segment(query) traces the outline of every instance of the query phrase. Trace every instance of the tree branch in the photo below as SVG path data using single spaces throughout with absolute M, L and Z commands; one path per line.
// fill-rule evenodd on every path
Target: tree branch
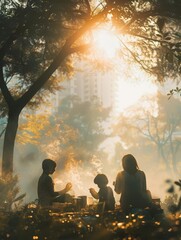
M 8 105 L 9 106 L 13 105 L 15 102 L 6 84 L 4 80 L 3 72 L 3 68 L 4 67 L 0 66 L 0 88 L 4 97 L 5 100 Z
M 176 44 L 181 44 L 181 42 L 179 41 L 175 42 L 171 42 L 166 40 L 161 40 L 145 36 L 141 35 L 128 32 L 129 35 L 136 36 L 136 37 L 144 39 L 150 41 L 162 43 L 169 44 L 167 45 L 174 46 Z
M 125 45 L 121 39 L 120 40 L 123 45 L 131 55 L 136 62 L 147 72 L 150 73 L 154 73 L 150 70 L 148 69 L 150 68 L 145 67 L 141 61 L 141 60 L 137 58 L 135 54 L 126 46 L 126 43 Z
M 23 96 L 17 100 L 17 102 L 20 108 L 23 109 L 23 108 L 33 97 L 42 87 L 48 80 L 60 65 L 65 59 L 68 56 L 76 51 L 82 51 L 86 49 L 88 45 L 81 46 L 77 47 L 72 47 L 75 42 L 89 29 L 94 26 L 97 22 L 103 19 L 109 10 L 109 8 L 105 8 L 104 10 L 95 16 L 94 16 L 89 20 L 91 21 L 86 22 L 85 25 L 76 32 L 71 35 L 66 41 L 64 45 L 58 54 L 49 66 L 34 83 L 30 87 L 27 92 L 25 92 Z
M 21 20 L 19 24 L 15 30 L 11 33 L 9 37 L 6 41 L 2 46 L 0 50 L 0 65 L 2 65 L 2 62 L 7 50 L 9 49 L 13 42 L 14 41 L 19 37 L 19 34 L 23 32 L 26 28 L 24 21 Z M 26 7 L 23 12 L 20 13 L 19 17 L 23 17 L 23 19 L 27 11 L 27 7 Z
M 4 133 L 6 129 L 6 127 L 1 131 L 0 135 L 0 139 Z

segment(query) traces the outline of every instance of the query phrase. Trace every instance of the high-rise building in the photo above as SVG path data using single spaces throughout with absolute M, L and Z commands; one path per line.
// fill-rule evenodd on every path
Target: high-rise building
M 63 82 L 62 85 L 64 89 L 56 96 L 57 100 L 57 104 L 63 97 L 70 95 L 74 95 L 78 96 L 81 100 L 82 101 L 91 101 L 92 97 L 96 96 L 104 107 L 111 107 L 113 110 L 116 106 L 115 100 L 116 96 L 116 79 L 114 79 L 113 75 L 110 71 L 105 73 L 96 71 L 97 72 L 80 71 L 75 74 L 72 78 Z

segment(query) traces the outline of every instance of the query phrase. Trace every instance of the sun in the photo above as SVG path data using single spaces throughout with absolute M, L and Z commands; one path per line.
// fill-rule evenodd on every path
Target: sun
M 129 46 L 130 37 L 118 34 L 114 28 L 110 25 L 103 24 L 96 28 L 91 31 L 91 53 L 95 59 L 99 61 L 104 65 L 106 61 L 110 64 L 111 68 L 107 68 L 107 72 L 106 76 L 111 75 L 110 81 L 115 81 L 116 90 L 115 90 L 113 103 L 116 115 L 124 111 L 131 106 L 135 104 L 144 96 L 148 96 L 155 95 L 158 90 L 151 76 L 146 73 L 139 65 L 139 64 L 134 62 L 129 59 L 126 60 L 125 54 L 120 54 L 120 52 L 128 51 L 124 48 L 124 44 Z M 110 75 L 109 71 L 112 71 Z M 105 78 L 104 74 L 102 78 Z M 125 44 L 121 43 L 124 42 Z M 101 78 L 101 76 L 98 77 Z
M 102 58 L 104 59 L 108 58 L 113 58 L 115 57 L 120 46 L 120 43 L 118 38 L 117 37 L 115 32 L 107 27 L 102 27 L 100 28 L 94 29 L 92 32 L 92 46 L 93 52 L 98 58 Z

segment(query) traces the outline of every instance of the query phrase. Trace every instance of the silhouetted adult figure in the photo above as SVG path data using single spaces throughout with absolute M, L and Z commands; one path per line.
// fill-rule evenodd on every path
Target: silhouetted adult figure
M 133 208 L 140 208 L 142 209 L 146 207 L 150 207 L 152 206 L 151 193 L 147 190 L 146 183 L 146 177 L 144 172 L 140 170 L 139 169 L 137 162 L 134 156 L 130 154 L 126 154 L 122 159 L 122 163 L 123 171 L 119 172 L 117 175 L 115 185 L 115 191 L 117 194 L 121 194 L 120 200 L 120 204 L 121 208 L 124 212 L 128 212 Z
M 108 182 L 108 179 L 106 175 L 104 174 L 98 174 L 94 179 L 94 183 L 97 184 L 99 188 L 99 192 L 97 192 L 94 188 L 90 188 L 89 190 L 91 194 L 95 199 L 99 199 L 99 202 L 104 202 L 105 204 L 105 209 L 103 210 L 107 211 L 110 210 L 114 210 L 115 208 L 115 199 L 114 197 L 112 188 L 109 186 L 107 186 Z
M 55 172 L 56 164 L 53 160 L 49 159 L 45 159 L 44 161 L 43 159 L 42 166 L 43 172 L 39 179 L 38 184 L 38 200 L 40 205 L 43 206 L 51 206 L 53 202 L 65 202 L 70 201 L 71 197 L 69 194 L 65 194 L 71 189 L 72 185 L 71 183 L 67 183 L 65 187 L 65 188 L 60 191 L 56 192 L 54 190 L 54 184 L 52 179 L 49 175 L 53 174 Z

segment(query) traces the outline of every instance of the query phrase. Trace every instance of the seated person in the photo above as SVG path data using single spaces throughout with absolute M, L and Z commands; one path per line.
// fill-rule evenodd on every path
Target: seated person
M 122 159 L 122 163 L 123 171 L 119 172 L 117 175 L 115 185 L 115 191 L 117 194 L 121 194 L 120 201 L 120 205 L 123 211 L 127 213 L 133 208 L 139 208 L 143 209 L 146 207 L 152 207 L 152 202 L 151 193 L 147 190 L 146 183 L 146 177 L 144 172 L 140 170 L 139 169 L 137 162 L 133 155 L 129 154 L 126 154 Z
M 72 185 L 71 183 L 67 183 L 65 187 L 65 188 L 60 191 L 56 192 L 54 190 L 54 184 L 52 179 L 49 175 L 54 173 L 56 167 L 56 163 L 52 160 L 50 159 L 46 159 L 42 162 L 42 166 L 43 172 L 39 179 L 38 184 L 38 196 L 39 204 L 42 206 L 51 206 L 53 202 L 70 202 L 71 197 L 69 194 L 65 194 L 71 189 Z
M 108 182 L 108 178 L 103 174 L 99 174 L 95 177 L 94 181 L 95 185 L 96 183 L 100 189 L 98 193 L 94 188 L 90 188 L 89 190 L 91 194 L 95 199 L 99 199 L 99 202 L 105 202 L 105 211 L 112 210 L 116 209 L 115 208 L 115 201 L 112 189 L 110 188 L 112 187 L 107 186 Z

